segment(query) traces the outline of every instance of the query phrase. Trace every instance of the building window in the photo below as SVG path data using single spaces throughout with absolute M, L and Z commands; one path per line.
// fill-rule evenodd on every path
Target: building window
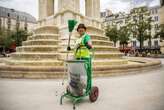
M 136 47 L 137 45 L 136 41 L 133 41 L 133 47 Z
M 154 17 L 155 21 L 158 21 L 159 20 L 158 16 L 156 16 Z
M 151 44 L 151 41 L 148 41 L 148 45 L 150 48 Z
M 158 9 L 155 9 L 155 13 L 157 14 L 158 13 Z
M 157 47 L 159 46 L 158 41 L 159 40 L 155 40 L 154 42 L 154 46 Z
M 155 29 L 158 29 L 159 28 L 158 24 L 155 24 Z
M 7 17 L 10 18 L 10 13 L 9 14 L 8 12 Z
M 154 10 L 152 9 L 151 13 L 152 11 L 152 14 L 154 14 Z

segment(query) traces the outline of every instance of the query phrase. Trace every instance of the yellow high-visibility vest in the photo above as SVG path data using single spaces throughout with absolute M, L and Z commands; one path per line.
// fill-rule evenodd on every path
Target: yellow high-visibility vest
M 83 36 L 76 41 L 76 46 L 74 54 L 76 55 L 74 55 L 76 59 L 77 58 L 90 58 L 90 53 L 89 49 L 85 46 L 84 41 L 84 39 L 87 34 L 84 34 Z

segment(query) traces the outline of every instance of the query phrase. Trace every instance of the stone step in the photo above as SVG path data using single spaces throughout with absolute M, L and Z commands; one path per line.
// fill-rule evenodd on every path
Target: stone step
M 25 61 L 32 60 L 45 60 L 43 59 L 50 60 L 57 60 L 59 55 L 58 53 L 50 53 L 46 52 L 48 53 L 44 53 L 38 52 L 38 53 L 24 52 L 15 52 L 17 53 L 12 53 L 11 56 L 12 59 L 19 60 L 27 60 Z
M 24 65 L 29 66 L 50 66 L 48 67 L 53 66 L 64 66 L 64 62 L 63 61 L 55 60 L 44 60 L 46 59 L 42 60 L 37 61 L 39 60 L 16 60 L 11 58 L 5 61 L 7 64 L 14 65 L 19 65 L 26 66 Z M 122 59 L 110 59 L 112 60 L 106 59 L 107 60 L 103 59 L 105 60 L 93 60 L 93 66 L 112 65 L 127 64 L 128 62 L 128 60 Z
M 107 46 L 102 46 L 97 45 L 93 46 L 95 51 L 97 52 L 98 50 L 99 52 L 102 51 L 100 52 L 107 51 L 110 52 L 108 51 L 113 52 L 117 52 L 115 51 L 119 52 L 119 49 L 115 47 Z
M 95 45 L 99 45 L 104 46 L 102 45 L 107 46 L 113 46 L 113 43 L 111 41 L 107 40 L 92 40 L 92 44 Z
M 58 60 L 28 60 L 30 61 L 26 60 L 19 60 L 11 59 L 5 62 L 10 65 L 21 66 L 42 66 L 46 67 L 45 66 L 47 67 L 52 66 L 50 67 L 55 66 L 63 66 L 63 62 Z
M 35 52 L 33 53 L 39 52 L 43 52 L 52 53 L 56 53 L 58 50 L 58 46 L 49 45 L 47 46 L 41 45 L 43 46 L 39 45 L 34 45 L 30 46 L 26 46 L 18 47 L 16 49 L 17 52 Z
M 35 29 L 34 32 L 36 34 L 47 34 L 45 33 L 50 34 L 58 34 L 59 32 L 59 31 L 58 27 L 54 26 L 42 26 L 40 27 Z
M 22 45 L 24 46 L 37 45 L 54 45 L 55 46 L 56 44 L 57 46 L 59 41 L 57 40 L 41 39 L 39 40 L 33 40 L 23 41 Z
M 105 36 L 98 35 L 90 34 L 92 40 L 102 40 L 109 41 L 109 38 Z
M 103 59 L 101 60 L 108 59 L 119 59 L 125 54 L 118 52 L 105 52 L 101 53 L 103 52 L 99 53 L 101 52 L 98 53 L 98 52 L 94 54 L 94 58 L 97 59 Z
M 119 49 L 115 47 L 109 46 L 103 46 L 97 45 L 93 45 L 95 54 L 97 52 L 119 52 Z M 60 45 L 60 48 L 59 46 L 58 50 L 63 53 L 67 53 L 67 52 L 66 48 L 67 50 L 67 45 Z M 71 49 L 75 48 L 73 47 L 75 46 L 71 45 Z
M 105 59 L 107 60 L 103 59 L 105 60 L 94 60 L 93 62 L 93 66 L 97 66 L 106 65 L 116 65 L 127 64 L 128 62 L 128 60 L 122 59 L 111 59 L 113 60 Z
M 44 40 L 42 39 L 49 40 L 47 39 L 52 40 L 58 40 L 59 36 L 59 34 L 36 34 L 32 36 L 29 36 L 27 40 Z
M 109 59 L 111 60 L 112 59 L 118 59 L 123 58 L 121 57 L 125 54 L 118 52 L 95 52 L 97 53 L 92 53 L 92 55 L 93 55 L 95 60 L 103 60 L 103 62 L 105 58 L 105 60 Z M 66 51 L 62 51 L 60 55 L 59 54 L 59 59 L 62 60 L 66 59 L 67 55 Z M 69 58 L 73 58 L 74 54 L 72 53 L 67 54 L 69 55 Z

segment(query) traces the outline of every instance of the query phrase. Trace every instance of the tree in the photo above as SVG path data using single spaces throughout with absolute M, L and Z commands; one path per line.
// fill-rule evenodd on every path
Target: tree
M 134 8 L 131 12 L 131 17 L 132 17 L 130 21 L 129 19 L 129 23 L 128 23 L 131 28 L 131 33 L 132 31 L 133 35 L 137 37 L 137 39 L 140 43 L 140 47 L 141 49 L 144 45 L 144 40 L 148 39 L 149 38 L 150 43 L 151 41 L 151 31 L 152 25 L 151 27 L 152 17 L 151 19 L 150 14 L 147 7 L 141 7 L 139 8 Z
M 114 42 L 114 46 L 116 47 L 116 44 L 119 39 L 119 32 L 116 27 L 116 26 L 111 27 L 109 26 L 108 25 L 106 30 L 105 30 L 107 38 L 108 36 L 110 40 Z
M 21 46 L 22 45 L 22 41 L 25 41 L 30 34 L 26 31 L 22 30 L 19 30 L 15 32 L 16 31 L 10 31 L 10 33 L 9 33 L 5 30 L 3 30 L 2 32 L 1 30 L 0 37 L 1 35 L 0 40 L 0 45 L 5 49 L 9 49 L 10 48 L 12 44 L 16 44 L 16 46 Z
M 128 26 L 124 26 L 120 28 L 119 33 L 119 37 L 120 45 L 123 45 L 123 50 L 126 44 L 127 46 L 129 39 L 130 41 L 130 35 L 131 33 L 129 31 Z
M 21 46 L 23 41 L 27 40 L 27 38 L 29 35 L 30 34 L 26 31 L 22 30 L 17 30 L 19 31 L 14 32 L 11 36 L 14 41 L 16 44 L 16 46 Z

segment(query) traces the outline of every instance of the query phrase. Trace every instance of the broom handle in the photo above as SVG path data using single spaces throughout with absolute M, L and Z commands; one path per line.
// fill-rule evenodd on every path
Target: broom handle
M 64 63 L 64 73 L 63 78 L 62 85 L 64 85 L 65 78 L 64 78 L 67 73 L 66 67 L 67 69 L 67 65 L 68 64 Z M 70 43 L 72 32 L 70 32 L 69 35 L 68 44 L 67 48 L 70 47 Z M 69 52 L 67 52 L 66 60 L 68 60 Z

